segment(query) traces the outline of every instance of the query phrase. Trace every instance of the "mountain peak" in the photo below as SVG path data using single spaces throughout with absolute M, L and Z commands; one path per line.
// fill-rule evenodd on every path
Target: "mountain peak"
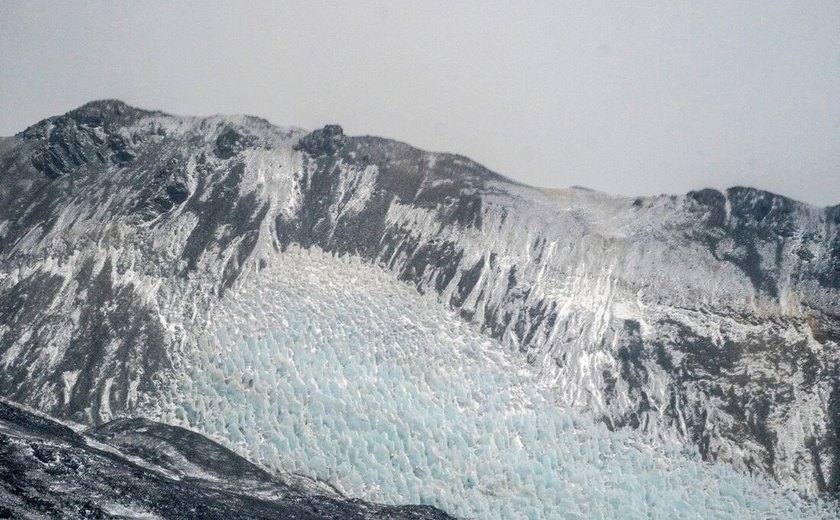
M 100 126 L 107 121 L 119 120 L 123 118 L 146 114 L 150 114 L 154 112 L 136 108 L 120 100 L 114 99 L 103 99 L 89 102 L 65 114 L 65 117 L 69 117 L 91 126 Z
M 335 124 L 329 124 L 320 129 L 316 130 L 305 136 L 295 145 L 295 150 L 302 150 L 307 152 L 314 156 L 326 155 L 330 155 L 336 152 L 342 145 L 345 138 L 342 126 Z
M 99 127 L 109 124 L 125 124 L 131 119 L 139 116 L 160 113 L 136 108 L 129 105 L 122 101 L 114 99 L 103 99 L 89 102 L 61 115 L 49 117 L 34 124 L 23 131 L 19 135 L 29 139 L 34 138 L 45 138 L 50 132 L 50 128 L 56 125 L 74 127 L 79 124 L 89 127 Z
M 73 110 L 70 112 L 88 112 L 92 111 L 103 112 L 108 112 L 120 114 L 130 109 L 135 109 L 135 108 L 120 100 L 116 99 L 100 99 L 88 102 Z

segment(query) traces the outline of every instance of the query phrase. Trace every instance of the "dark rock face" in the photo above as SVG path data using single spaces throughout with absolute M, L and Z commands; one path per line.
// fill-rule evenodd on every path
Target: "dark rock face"
M 122 135 L 109 131 L 139 115 L 146 113 L 114 100 L 108 100 L 90 103 L 65 115 L 32 127 L 23 132 L 22 137 L 28 140 L 46 140 L 48 145 L 34 154 L 31 159 L 34 167 L 52 179 L 60 177 L 69 173 L 91 161 L 121 165 L 129 163 L 136 158 L 130 143 Z
M 837 493 L 840 482 L 840 379 L 840 207 L 818 209 L 756 189 L 703 190 L 683 196 L 623 199 L 572 188 L 552 195 L 514 183 L 461 156 L 429 153 L 382 138 L 346 136 L 336 124 L 310 133 L 275 128 L 257 119 L 183 120 L 105 100 L 37 124 L 0 146 L 0 293 L 0 394 L 57 415 L 97 425 L 140 406 L 175 367 L 171 353 L 192 347 L 189 327 L 195 314 L 291 247 L 316 247 L 340 255 L 357 255 L 425 293 L 434 293 L 482 331 L 517 350 L 538 370 L 563 402 L 598 415 L 612 428 L 629 427 L 694 446 L 705 459 L 723 461 L 812 493 Z
M 714 253 L 717 259 L 733 263 L 747 275 L 757 291 L 766 293 L 772 297 L 778 297 L 778 288 L 775 281 L 779 272 L 774 272 L 761 264 L 762 259 L 758 249 L 764 242 L 776 245 L 780 256 L 782 241 L 789 239 L 799 231 L 795 212 L 797 204 L 790 199 L 754 189 L 737 187 L 728 189 L 726 196 L 713 190 L 705 190 L 688 194 L 710 211 L 706 220 L 709 227 L 703 231 L 703 239 Z M 726 239 L 734 241 L 743 247 L 744 251 L 737 254 L 726 252 L 719 252 L 719 243 Z M 806 255 L 810 244 L 806 243 L 801 251 Z M 725 206 L 728 202 L 730 209 L 728 219 Z
M 5 398 L 24 400 L 50 395 L 64 416 L 83 422 L 100 416 L 102 409 L 123 409 L 131 403 L 129 380 L 135 380 L 139 391 L 153 390 L 152 376 L 168 367 L 169 358 L 165 348 L 164 332 L 149 309 L 138 303 L 139 295 L 131 287 L 115 285 L 113 279 L 114 267 L 109 261 L 99 268 L 89 259 L 71 281 L 61 276 L 35 273 L 23 279 L 22 283 L 0 290 L 0 309 L 5 327 L 0 339 L 6 347 L 20 342 L 26 336 L 31 349 L 17 359 L 14 371 L 0 379 L 0 391 Z M 34 373 L 44 370 L 45 359 L 38 355 L 51 348 L 50 335 L 28 332 L 68 329 L 74 330 L 60 361 L 44 374 L 40 384 L 34 389 L 30 383 Z M 62 285 L 75 284 L 85 287 L 85 293 L 71 303 L 79 308 L 75 317 L 44 312 L 44 304 L 57 305 L 62 299 Z M 70 373 L 78 383 L 69 388 L 62 379 Z M 111 383 L 107 392 L 97 382 L 109 379 Z M 119 345 L 115 347 L 113 338 L 119 338 Z
M 171 519 L 288 518 L 313 519 L 403 519 L 426 520 L 452 518 L 439 510 L 426 506 L 386 506 L 319 494 L 287 484 L 210 440 L 191 431 L 144 420 L 120 420 L 82 434 L 49 419 L 29 413 L 15 406 L 0 402 L 0 511 L 0 518 L 120 518 L 150 516 Z
M 137 203 L 136 209 L 140 220 L 144 222 L 151 221 L 186 201 L 190 194 L 188 183 L 185 172 L 186 166 L 176 158 L 171 158 L 164 167 L 159 170 L 154 179 L 144 190 Z
M 404 254 L 418 258 L 413 263 L 421 274 L 427 262 L 436 262 L 440 287 L 450 280 L 461 259 L 450 243 L 420 244 L 411 242 L 411 230 L 390 228 L 384 220 L 394 203 L 408 204 L 438 212 L 441 227 L 476 228 L 481 226 L 481 199 L 478 194 L 490 180 L 499 181 L 501 177 L 470 161 L 454 156 L 439 156 L 430 167 L 426 153 L 398 143 L 371 137 L 344 137 L 339 127 L 329 126 L 303 137 L 295 147 L 311 155 L 312 171 L 303 181 L 307 187 L 299 214 L 291 221 L 280 215 L 276 223 L 280 242 L 283 246 L 293 243 L 309 246 L 316 245 L 329 251 L 351 252 L 373 260 Z M 346 204 L 340 195 L 342 176 L 336 173 L 341 167 L 360 171 L 373 165 L 377 168 L 378 175 L 370 198 L 357 214 L 345 214 L 342 219 L 332 222 L 329 213 L 335 203 Z M 400 272 L 400 279 L 416 282 L 411 261 Z
M 344 136 L 342 127 L 338 125 L 328 125 L 321 129 L 314 131 L 300 139 L 294 148 L 298 150 L 304 151 L 315 157 L 335 154 L 341 147 L 344 143 Z
M 252 136 L 246 136 L 241 134 L 232 128 L 228 128 L 217 137 L 215 145 L 215 154 L 222 159 L 230 159 L 242 151 L 254 145 L 256 139 Z

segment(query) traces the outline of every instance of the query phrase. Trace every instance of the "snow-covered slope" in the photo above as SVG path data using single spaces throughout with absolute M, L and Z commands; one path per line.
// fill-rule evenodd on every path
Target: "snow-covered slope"
M 247 295 L 264 287 L 264 302 L 288 302 L 292 259 L 308 258 L 300 249 L 351 257 L 398 284 L 413 286 L 417 306 L 429 298 L 450 310 L 487 344 L 473 351 L 451 337 L 428 352 L 412 344 L 396 351 L 415 359 L 426 354 L 445 366 L 444 345 L 451 350 L 451 364 L 463 364 L 466 353 L 477 352 L 476 370 L 500 371 L 490 352 L 512 352 L 533 376 L 525 383 L 507 379 L 498 392 L 525 393 L 520 406 L 554 406 L 558 413 L 584 414 L 613 430 L 631 429 L 651 447 L 678 444 L 697 450 L 704 459 L 729 463 L 740 472 L 772 477 L 786 487 L 810 494 L 836 493 L 840 484 L 840 382 L 838 378 L 840 323 L 840 207 L 818 209 L 765 192 L 745 188 L 636 199 L 613 197 L 581 189 L 543 191 L 513 183 L 462 157 L 424 152 L 380 137 L 347 137 L 334 125 L 314 132 L 276 127 L 251 117 L 186 118 L 139 110 L 106 100 L 42 122 L 0 143 L 0 394 L 57 415 L 95 424 L 124 413 L 166 413 L 251 450 L 259 399 L 248 392 L 218 397 L 233 400 L 245 430 L 235 434 L 221 418 L 208 415 L 191 395 L 242 382 L 213 376 L 244 369 L 233 364 L 245 340 L 274 360 L 276 343 L 260 343 L 259 326 L 277 331 L 283 321 L 269 315 L 244 329 L 232 309 L 253 310 Z M 367 287 L 347 282 L 347 272 L 327 262 L 318 276 L 340 307 L 391 309 L 375 299 L 357 300 Z M 277 342 L 297 357 L 295 346 L 353 341 L 360 353 L 386 351 L 384 338 L 367 343 L 340 330 L 310 337 Z M 353 318 L 356 325 L 389 322 L 415 333 L 409 304 L 393 314 Z M 340 484 L 356 491 L 370 485 L 347 460 Z M 331 456 L 305 470 L 318 475 L 347 453 L 333 451 Z M 293 452 L 290 432 L 278 421 L 276 445 Z M 276 375 L 275 406 L 283 406 L 282 378 Z M 234 328 L 252 339 L 218 340 Z M 324 369 L 325 384 L 348 375 Z M 183 390 L 185 373 L 200 387 Z M 312 353 L 306 362 L 330 363 Z M 269 452 L 252 454 L 270 462 Z

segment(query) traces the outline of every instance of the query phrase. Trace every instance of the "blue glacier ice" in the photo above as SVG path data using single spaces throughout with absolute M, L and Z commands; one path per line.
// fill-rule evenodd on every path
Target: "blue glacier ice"
M 832 515 L 826 503 L 805 501 L 765 480 L 743 476 L 724 464 L 708 464 L 678 448 L 644 442 L 631 431 L 610 432 L 601 422 L 569 410 L 554 399 L 517 353 L 510 352 L 466 325 L 433 296 L 422 296 L 383 271 L 348 257 L 340 258 L 315 250 L 284 253 L 268 268 L 272 273 L 245 282 L 183 329 L 192 331 L 179 358 L 183 374 L 172 382 L 168 399 L 156 410 L 161 419 L 183 424 L 216 438 L 242 454 L 279 471 L 302 474 L 326 482 L 346 494 L 379 502 L 432 504 L 458 516 L 474 518 L 789 518 Z

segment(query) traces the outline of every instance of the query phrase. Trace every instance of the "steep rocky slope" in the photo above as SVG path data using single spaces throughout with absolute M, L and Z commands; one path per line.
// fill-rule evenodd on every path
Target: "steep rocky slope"
M 336 125 L 312 132 L 275 126 L 253 117 L 186 118 L 139 110 L 115 101 L 99 101 L 39 123 L 0 143 L 0 394 L 52 414 L 92 424 L 149 409 L 184 364 L 179 354 L 199 348 L 191 323 L 249 280 L 257 279 L 291 248 L 313 248 L 361 259 L 445 303 L 479 331 L 520 355 L 538 375 L 547 395 L 603 421 L 610 428 L 636 428 L 654 443 L 679 443 L 696 448 L 704 459 L 730 463 L 743 472 L 770 476 L 786 486 L 810 494 L 836 494 L 840 485 L 840 206 L 819 209 L 749 187 L 632 199 L 577 189 L 546 191 L 516 184 L 463 157 L 421 151 L 404 144 L 375 137 L 348 137 Z

